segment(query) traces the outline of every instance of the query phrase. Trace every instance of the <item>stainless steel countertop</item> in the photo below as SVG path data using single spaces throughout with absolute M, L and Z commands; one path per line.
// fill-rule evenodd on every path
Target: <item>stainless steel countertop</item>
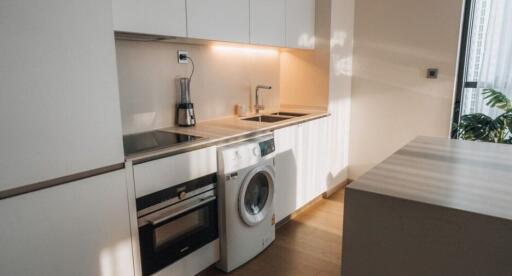
M 455 140 L 444 138 L 418 137 L 357 180 L 348 186 L 348 189 L 363 191 L 455 209 L 512 220 L 512 146 L 508 145 Z
M 248 121 L 241 120 L 241 118 L 236 116 L 229 117 L 207 121 L 197 123 L 195 127 L 173 127 L 160 129 L 166 131 L 186 134 L 203 137 L 202 139 L 184 143 L 158 150 L 130 155 L 126 157 L 126 161 L 130 161 L 136 164 L 141 163 L 198 149 L 211 146 L 220 145 L 235 140 L 260 134 L 293 125 L 329 116 L 331 115 L 327 111 L 310 110 L 282 109 L 278 111 L 286 112 L 307 113 L 305 116 L 295 117 L 277 122 L 271 123 Z M 261 114 L 269 114 L 272 112 L 265 112 Z M 253 114 L 246 117 L 256 116 Z

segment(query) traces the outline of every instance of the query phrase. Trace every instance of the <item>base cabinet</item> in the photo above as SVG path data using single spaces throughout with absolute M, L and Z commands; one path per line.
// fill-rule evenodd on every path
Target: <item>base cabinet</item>
M 316 197 L 320 195 L 327 190 L 328 172 L 328 149 L 325 135 L 328 127 L 326 117 L 301 124 L 275 130 L 274 135 L 276 146 L 276 202 L 275 206 L 276 220 L 279 221 L 305 205 Z
M 298 144 L 298 126 L 296 125 L 280 129 L 274 130 L 274 136 L 276 148 L 276 154 L 275 161 L 276 171 L 275 202 L 274 207 L 275 209 L 276 221 L 279 221 L 292 213 L 297 209 L 299 196 L 297 191 L 298 177 L 299 175 L 297 166 L 299 157 Z
M 0 275 L 105 275 L 134 275 L 129 221 L 125 172 L 121 170 L 114 172 L 39 191 L 7 199 L 0 201 Z

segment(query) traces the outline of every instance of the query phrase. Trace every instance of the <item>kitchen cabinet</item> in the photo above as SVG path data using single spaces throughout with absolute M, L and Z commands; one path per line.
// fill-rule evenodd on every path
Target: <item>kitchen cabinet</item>
M 250 40 L 251 44 L 260 44 L 265 45 L 285 47 L 286 43 L 286 26 L 285 28 L 286 21 L 286 0 L 250 0 Z
M 276 220 L 280 220 L 302 207 L 327 190 L 328 176 L 328 147 L 325 134 L 328 127 L 327 118 L 321 118 L 297 125 L 275 130 L 274 135 L 276 146 L 276 201 L 275 206 Z
M 70 1 L 50 0 L 0 1 L 0 32 L 2 39 L 0 46 L 0 91 L 0 126 L 0 191 L 124 162 L 120 109 L 113 34 L 112 29 L 112 2 L 107 0 Z
M 299 166 L 300 166 L 299 174 L 302 175 L 298 178 L 302 181 L 299 182 L 302 197 L 300 198 L 299 205 L 302 206 L 306 204 L 327 190 L 328 177 L 328 146 L 326 134 L 328 131 L 327 118 L 323 118 L 321 119 L 313 120 L 299 125 L 299 136 L 301 140 L 298 149 L 302 152 Z
M 207 175 L 217 172 L 217 154 L 216 147 L 209 147 L 176 155 L 147 162 L 135 165 L 133 166 L 136 197 L 141 197 L 182 183 Z
M 112 0 L 113 10 L 114 31 L 150 34 L 182 37 L 186 37 L 187 33 L 186 18 L 186 0 L 153 0 L 149 1 L 133 0 Z
M 124 169 L 110 173 L 6 199 L 0 201 L 0 275 L 134 275 L 133 266 L 125 174 Z
M 315 49 L 315 0 L 287 0 L 286 5 L 286 46 L 292 48 Z
M 297 185 L 299 173 L 297 165 L 300 158 L 298 148 L 299 139 L 298 126 L 296 125 L 278 129 L 274 131 L 274 137 L 276 149 L 275 163 L 276 169 L 275 202 L 274 206 L 275 208 L 276 221 L 279 221 L 292 213 L 296 210 L 298 205 L 297 200 L 298 196 Z
M 188 37 L 192 38 L 207 39 L 233 42 L 250 43 L 249 35 L 250 31 L 249 20 L 250 13 L 249 0 L 187 0 L 187 23 Z

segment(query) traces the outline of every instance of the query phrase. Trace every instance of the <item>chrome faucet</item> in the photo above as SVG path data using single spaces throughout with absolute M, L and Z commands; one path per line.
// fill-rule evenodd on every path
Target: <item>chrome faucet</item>
M 261 109 L 262 110 L 264 109 L 264 105 L 260 104 L 259 97 L 259 90 L 261 89 L 265 89 L 269 90 L 273 88 L 272 87 L 267 85 L 258 85 L 256 86 L 255 97 L 255 106 L 254 106 L 256 113 L 259 113 Z

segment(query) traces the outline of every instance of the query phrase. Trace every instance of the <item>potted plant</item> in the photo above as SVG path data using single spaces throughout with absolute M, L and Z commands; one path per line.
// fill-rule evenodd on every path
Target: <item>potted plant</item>
M 493 89 L 484 89 L 485 100 L 487 100 L 486 105 L 490 107 L 497 108 L 504 112 L 494 119 L 482 113 L 467 114 L 462 116 L 459 123 L 456 127 L 458 137 L 465 140 L 471 140 L 500 143 L 512 144 L 512 139 L 511 135 L 512 131 L 512 102 L 506 95 Z

